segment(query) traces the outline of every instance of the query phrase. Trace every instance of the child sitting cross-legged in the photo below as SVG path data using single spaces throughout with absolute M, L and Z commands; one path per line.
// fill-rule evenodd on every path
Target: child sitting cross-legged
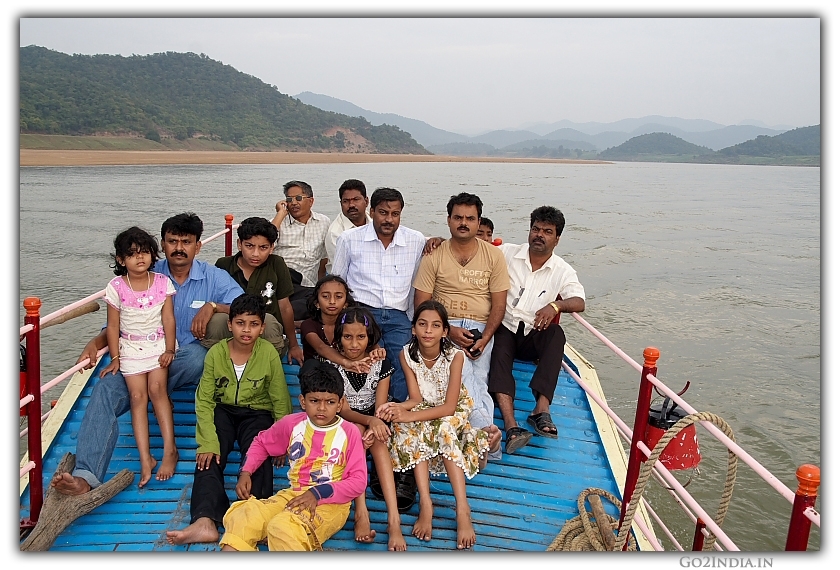
M 305 361 L 300 371 L 300 404 L 304 411 L 286 416 L 256 437 L 249 448 L 236 488 L 237 501 L 228 510 L 223 519 L 225 533 L 220 542 L 223 551 L 238 550 L 255 551 L 259 542 L 266 539 L 270 551 L 315 551 L 342 527 L 348 518 L 351 502 L 365 491 L 367 476 L 364 445 L 357 427 L 337 415 L 345 404 L 343 378 L 332 364 L 311 359 Z M 290 486 L 267 499 L 258 499 L 252 495 L 252 473 L 270 457 L 284 455 L 289 459 L 288 475 Z
M 239 443 L 243 464 L 248 450 L 257 434 L 291 412 L 291 400 L 279 355 L 271 343 L 260 337 L 265 325 L 265 303 L 260 297 L 244 293 L 232 301 L 229 311 L 229 326 L 233 338 L 223 340 L 212 346 L 205 357 L 204 370 L 196 392 L 196 438 L 198 445 L 196 452 L 196 466 L 190 504 L 191 524 L 184 529 L 166 532 L 168 543 L 175 544 L 218 541 L 219 533 L 217 528 L 230 504 L 224 488 L 223 472 L 235 441 Z M 270 497 L 273 492 L 273 472 L 271 463 L 267 462 L 259 469 L 253 471 L 253 493 L 260 498 Z

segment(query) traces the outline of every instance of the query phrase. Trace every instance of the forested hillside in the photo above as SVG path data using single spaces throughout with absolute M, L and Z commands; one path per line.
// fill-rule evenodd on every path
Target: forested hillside
M 100 134 L 135 135 L 158 141 L 167 137 L 179 139 L 203 138 L 234 144 L 240 149 L 430 154 L 409 134 L 391 125 L 374 126 L 364 119 L 325 111 L 298 101 L 256 78 L 202 55 L 170 52 L 145 56 L 69 55 L 36 46 L 20 48 L 20 133 L 37 134 L 88 135 Z
M 711 149 L 695 145 L 673 135 L 659 132 L 641 135 L 633 138 L 616 147 L 609 148 L 599 153 L 599 158 L 619 160 L 631 159 L 640 155 L 684 155 L 697 156 L 714 153 Z

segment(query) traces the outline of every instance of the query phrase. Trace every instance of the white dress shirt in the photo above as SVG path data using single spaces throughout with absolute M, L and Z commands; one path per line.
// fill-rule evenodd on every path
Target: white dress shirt
M 520 321 L 525 323 L 524 333 L 527 335 L 533 327 L 536 311 L 555 300 L 559 294 L 563 300 L 573 297 L 585 298 L 584 288 L 578 281 L 576 271 L 567 263 L 554 253 L 539 270 L 532 271 L 529 254 L 529 244 L 503 244 L 499 246 L 506 259 L 510 281 L 510 288 L 507 294 L 505 315 L 502 324 L 512 332 L 516 332 Z
M 337 240 L 340 234 L 349 229 L 358 227 L 340 211 L 328 228 L 327 236 L 325 238 L 325 247 L 329 261 L 326 267 L 328 273 L 332 273 L 332 262 L 335 257 Z M 365 212 L 366 223 L 370 223 L 371 219 L 369 215 Z
M 337 241 L 332 273 L 344 277 L 352 291 L 352 295 L 355 300 L 375 308 L 385 308 L 396 309 L 407 312 L 413 297 L 413 289 L 412 285 L 426 241 L 425 237 L 418 231 L 400 225 L 395 232 L 392 241 L 386 249 L 377 236 L 372 223 L 348 230 L 341 234 Z

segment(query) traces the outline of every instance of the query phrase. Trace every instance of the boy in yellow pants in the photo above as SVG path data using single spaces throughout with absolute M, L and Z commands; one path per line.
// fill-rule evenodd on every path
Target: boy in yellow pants
M 304 411 L 286 416 L 255 437 L 250 447 L 236 487 L 237 501 L 228 510 L 224 517 L 225 533 L 220 542 L 223 551 L 238 550 L 254 551 L 258 542 L 267 538 L 270 551 L 315 551 L 345 524 L 353 500 L 364 492 L 367 484 L 367 471 L 364 446 L 358 428 L 336 415 L 344 403 L 344 382 L 337 369 L 332 365 L 312 359 L 306 361 L 300 372 L 300 404 Z M 256 499 L 251 494 L 251 475 L 268 457 L 287 455 L 290 464 L 288 475 L 290 486 L 267 499 Z

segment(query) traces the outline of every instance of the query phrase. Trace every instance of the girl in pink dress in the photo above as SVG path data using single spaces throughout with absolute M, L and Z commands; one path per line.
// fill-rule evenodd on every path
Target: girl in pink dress
M 125 379 L 130 397 L 132 426 L 141 462 L 141 478 L 138 486 L 142 488 L 150 479 L 157 462 L 150 452 L 148 418 L 148 403 L 151 398 L 164 443 L 163 462 L 155 477 L 164 481 L 173 475 L 179 455 L 175 446 L 172 405 L 167 392 L 167 368 L 174 358 L 176 346 L 175 323 L 172 296 L 176 292 L 169 278 L 161 273 L 152 273 L 151 268 L 159 257 L 159 250 L 155 238 L 139 227 L 131 227 L 118 235 L 114 241 L 115 276 L 106 287 L 105 298 L 108 308 L 106 332 L 111 361 L 99 376 L 120 371 Z

